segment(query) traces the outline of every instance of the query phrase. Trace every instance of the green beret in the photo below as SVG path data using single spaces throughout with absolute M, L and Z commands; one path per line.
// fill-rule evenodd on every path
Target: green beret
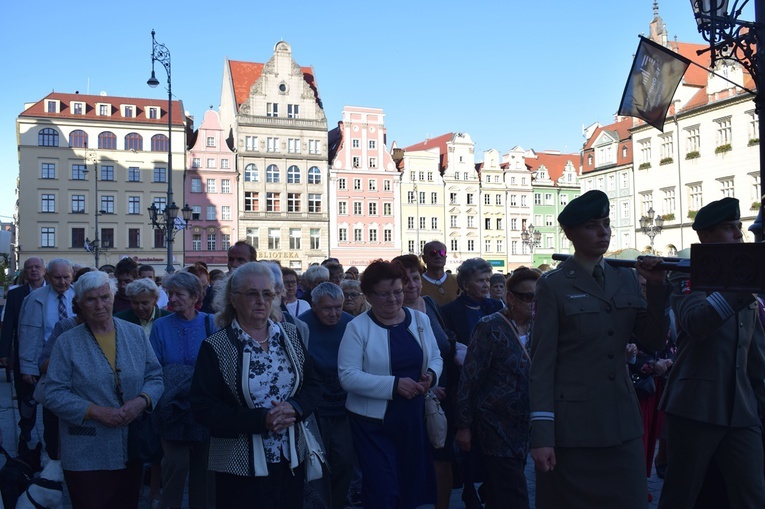
M 606 194 L 598 190 L 591 190 L 576 198 L 569 203 L 558 216 L 558 221 L 561 226 L 566 227 L 573 227 L 584 223 L 592 219 L 598 219 L 608 217 L 610 210 L 609 200 Z
M 734 221 L 740 219 L 739 200 L 731 197 L 726 197 L 720 200 L 712 202 L 703 207 L 698 211 L 692 226 L 693 230 L 697 231 L 707 229 L 725 221 Z

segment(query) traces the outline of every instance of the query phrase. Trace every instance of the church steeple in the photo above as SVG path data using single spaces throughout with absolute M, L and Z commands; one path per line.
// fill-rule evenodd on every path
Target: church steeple
M 649 39 L 666 47 L 668 42 L 666 28 L 662 19 L 659 15 L 659 11 L 658 0 L 654 0 L 653 5 L 653 18 L 649 25 Z

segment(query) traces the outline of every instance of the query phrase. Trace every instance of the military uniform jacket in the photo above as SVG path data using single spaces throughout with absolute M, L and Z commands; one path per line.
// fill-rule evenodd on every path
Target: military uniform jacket
M 648 304 L 642 294 L 634 269 L 618 268 L 605 264 L 605 290 L 571 257 L 557 269 L 543 275 L 537 282 L 531 345 L 530 389 L 532 432 L 531 447 L 606 447 L 618 445 L 643 435 L 642 421 L 637 398 L 626 367 L 625 350 L 633 335 L 648 349 L 657 350 L 665 344 L 669 325 L 667 309 L 669 285 L 647 285 Z
M 735 427 L 759 426 L 758 400 L 761 408 L 763 402 L 765 371 L 765 334 L 759 320 L 757 302 L 752 294 L 691 291 L 692 286 L 687 274 L 673 273 L 670 278 L 672 289 L 671 305 L 676 318 L 678 337 L 677 344 L 678 350 L 660 406 L 666 413 L 715 425 Z

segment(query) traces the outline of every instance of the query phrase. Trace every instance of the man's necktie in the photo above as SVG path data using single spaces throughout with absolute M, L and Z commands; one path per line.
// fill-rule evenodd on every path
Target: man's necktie
M 58 297 L 58 306 L 59 320 L 64 320 L 64 319 L 68 318 L 67 309 L 65 301 L 65 297 L 63 294 L 59 294 Z
M 603 268 L 600 264 L 596 264 L 593 270 L 593 276 L 596 281 L 603 290 L 605 286 L 605 280 Z

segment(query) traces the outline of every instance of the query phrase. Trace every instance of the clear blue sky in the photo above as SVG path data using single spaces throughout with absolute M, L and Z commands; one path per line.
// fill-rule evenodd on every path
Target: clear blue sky
M 14 214 L 14 185 L 18 170 L 15 121 L 25 102 L 38 101 L 51 91 L 164 98 L 164 88 L 149 89 L 151 28 L 171 52 L 173 92 L 199 124 L 207 108 L 218 108 L 224 58 L 266 63 L 279 39 L 291 44 L 296 63 L 313 67 L 330 128 L 335 126 L 345 105 L 384 108 L 389 142 L 405 146 L 451 131 L 468 132 L 476 143 L 477 160 L 490 147 L 505 152 L 514 146 L 577 152 L 582 144 L 582 125 L 613 120 L 641 33 L 646 33 L 653 14 L 653 0 L 506 0 L 446 1 L 316 2 L 174 2 L 135 0 L 127 3 L 84 0 L 70 5 L 46 0 L 38 2 L 12 2 L 4 7 L 0 30 L 4 76 L 0 104 L 0 217 Z M 703 42 L 697 31 L 688 0 L 661 0 L 658 6 L 670 36 L 686 42 Z M 157 68 L 157 77 L 164 84 L 164 70 Z M 754 19 L 750 5 L 745 19 Z

